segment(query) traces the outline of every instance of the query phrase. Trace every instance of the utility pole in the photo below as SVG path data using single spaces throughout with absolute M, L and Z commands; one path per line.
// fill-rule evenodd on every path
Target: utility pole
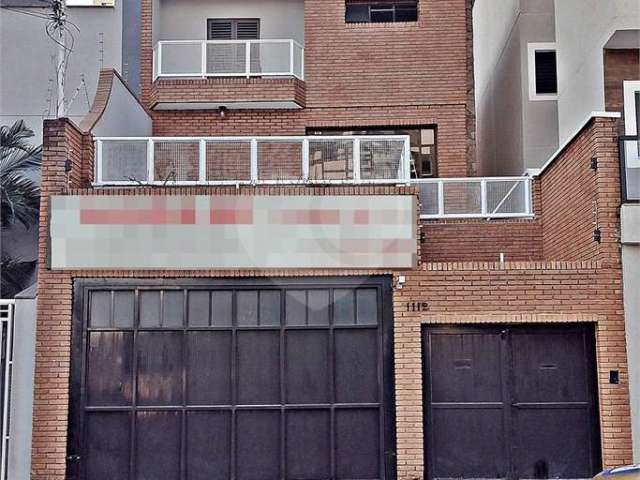
M 53 0 L 52 6 L 53 10 L 53 36 L 57 43 L 56 76 L 57 99 L 56 110 L 56 117 L 59 118 L 66 116 L 65 95 L 64 86 L 65 88 L 65 76 L 67 54 L 65 42 L 65 5 L 64 0 Z

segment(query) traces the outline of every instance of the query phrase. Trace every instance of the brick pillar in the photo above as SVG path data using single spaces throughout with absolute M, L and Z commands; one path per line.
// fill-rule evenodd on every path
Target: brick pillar
M 37 318 L 32 463 L 31 478 L 35 480 L 62 480 L 65 476 L 69 383 L 72 298 L 72 279 L 69 273 L 47 269 L 49 196 L 65 194 L 68 188 L 78 187 L 83 185 L 81 165 L 83 134 L 67 119 L 44 121 L 41 199 L 39 233 L 39 265 L 37 291 Z M 72 170 L 67 174 L 64 166 L 68 159 Z

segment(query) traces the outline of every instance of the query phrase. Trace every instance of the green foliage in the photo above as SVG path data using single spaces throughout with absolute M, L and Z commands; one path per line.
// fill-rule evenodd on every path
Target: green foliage
M 22 119 L 9 126 L 0 126 L 0 195 L 1 207 L 0 218 L 2 228 L 6 228 L 18 222 L 29 228 L 38 222 L 40 189 L 36 182 L 24 174 L 40 168 L 42 147 L 31 145 L 28 140 L 34 136 L 34 132 L 26 126 Z

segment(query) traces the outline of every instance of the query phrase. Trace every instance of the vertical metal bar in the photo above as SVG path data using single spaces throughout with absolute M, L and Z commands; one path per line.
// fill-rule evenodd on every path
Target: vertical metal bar
M 4 354 L 5 358 L 4 372 L 2 420 L 2 435 L 1 456 L 0 479 L 7 479 L 7 458 L 9 435 L 9 427 L 10 395 L 11 377 L 13 358 L 13 341 L 12 337 L 13 329 L 13 309 L 14 305 L 11 302 L 6 305 L 7 318 L 1 321 L 6 324 L 6 341 Z
M 250 161 L 251 181 L 255 183 L 258 179 L 258 144 L 257 139 L 253 138 L 255 139 L 251 139 L 250 156 Z
M 147 141 L 147 183 L 152 184 L 154 181 L 154 141 L 150 137 Z
M 290 39 L 292 40 L 289 40 L 290 52 L 290 75 L 293 76 L 295 75 L 294 70 L 294 40 Z
M 302 167 L 303 179 L 305 182 L 309 180 L 309 138 L 304 138 L 302 145 Z
M 532 214 L 532 180 L 530 176 L 524 180 L 525 209 L 525 213 L 529 215 Z
M 206 183 L 207 179 L 207 174 L 206 169 L 207 165 L 206 142 L 203 138 L 199 142 L 199 183 Z
M 246 77 L 250 79 L 251 73 L 251 57 L 250 59 L 251 51 L 251 43 L 250 41 L 246 41 L 245 48 L 245 63 Z
M 103 159 L 102 154 L 102 140 L 96 140 L 95 159 L 96 157 L 96 170 L 95 174 L 97 183 L 102 183 L 103 179 L 102 177 L 103 173 L 102 164 Z
M 442 180 L 438 180 L 438 215 L 440 216 L 444 216 L 445 212 L 444 186 L 444 182 Z
M 207 74 L 207 45 L 206 41 L 203 40 L 201 43 L 201 74 L 202 78 L 206 78 Z
M 408 138 L 404 140 L 404 158 L 401 167 L 401 178 L 408 182 L 410 179 L 411 170 L 410 166 L 411 158 L 411 154 L 410 139 Z
M 305 49 L 303 48 L 301 48 L 301 77 L 300 75 L 301 80 L 304 80 L 305 74 Z
M 162 76 L 162 42 L 158 42 L 158 50 L 157 55 L 158 59 L 157 74 L 158 77 Z
M 353 138 L 353 178 L 355 182 L 359 182 L 361 178 L 360 151 L 360 138 Z
M 484 217 L 487 213 L 487 180 L 482 178 L 481 183 L 481 213 Z

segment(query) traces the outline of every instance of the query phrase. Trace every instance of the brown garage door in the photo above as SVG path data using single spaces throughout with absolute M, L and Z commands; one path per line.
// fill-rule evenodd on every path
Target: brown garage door
M 425 450 L 427 457 L 427 473 L 429 478 L 520 479 L 552 478 L 567 479 L 591 478 L 600 468 L 599 442 L 595 376 L 595 353 L 593 328 L 589 326 L 549 327 L 426 328 L 423 333 L 425 393 Z
M 390 281 L 379 277 L 362 279 L 324 279 L 279 283 L 239 281 L 205 281 L 108 283 L 87 280 L 76 285 L 73 363 L 73 377 L 68 470 L 71 477 L 89 480 L 137 479 L 141 480 L 384 479 L 394 478 L 392 351 L 390 312 Z

